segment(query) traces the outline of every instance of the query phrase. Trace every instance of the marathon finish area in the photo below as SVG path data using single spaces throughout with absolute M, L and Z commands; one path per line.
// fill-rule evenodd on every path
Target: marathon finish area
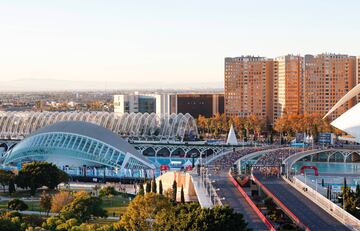
M 343 230 L 349 230 L 348 228 L 321 208 L 284 181 L 280 176 L 280 167 L 283 160 L 296 153 L 302 151 L 302 149 L 290 148 L 284 149 L 270 150 L 276 147 L 264 147 L 255 149 L 253 148 L 239 150 L 208 163 L 212 166 L 209 169 L 211 174 L 210 178 L 214 181 L 213 186 L 219 189 L 218 193 L 223 199 L 224 204 L 227 204 L 236 211 L 242 213 L 249 224 L 249 228 L 256 230 L 268 230 L 264 223 L 246 201 L 244 197 L 239 192 L 227 176 L 229 170 L 238 159 L 252 153 L 266 150 L 266 154 L 257 159 L 256 163 L 254 163 L 253 174 L 257 180 L 258 186 L 267 188 L 264 192 L 268 191 L 270 195 L 267 196 L 276 198 L 300 221 L 299 224 L 303 224 L 309 230 L 324 230 L 329 231 L 334 230 L 338 231 Z

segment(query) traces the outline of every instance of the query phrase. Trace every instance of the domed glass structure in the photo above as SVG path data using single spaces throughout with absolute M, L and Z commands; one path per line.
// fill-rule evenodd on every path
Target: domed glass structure
M 132 146 L 118 135 L 103 127 L 92 123 L 80 121 L 63 121 L 39 129 L 27 137 L 6 153 L 4 157 L 4 165 L 20 165 L 25 162 L 29 162 L 37 160 L 51 162 L 71 175 L 94 176 L 129 177 L 135 178 L 139 177 L 150 176 L 155 166 Z

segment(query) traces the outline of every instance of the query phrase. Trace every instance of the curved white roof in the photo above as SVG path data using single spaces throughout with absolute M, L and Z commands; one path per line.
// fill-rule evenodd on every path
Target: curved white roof
M 357 95 L 360 94 L 360 84 L 359 84 L 352 89 L 339 100 L 327 113 L 323 118 L 325 118 L 337 109 L 342 105 Z
M 59 132 L 75 134 L 84 136 L 92 138 L 101 141 L 114 147 L 125 152 L 130 153 L 147 162 L 150 162 L 146 158 L 137 151 L 133 146 L 116 134 L 105 128 L 101 126 L 97 125 L 93 123 L 80 121 L 62 121 L 39 129 L 27 137 L 31 137 L 43 133 L 55 133 L 53 132 L 59 133 Z
M 15 164 L 25 159 L 35 160 L 38 158 L 48 159 L 53 157 L 57 160 L 68 160 L 73 159 L 105 166 L 117 168 L 121 170 L 123 175 L 128 170 L 137 172 L 148 169 L 154 169 L 155 167 L 149 160 L 142 155 L 130 144 L 124 140 L 118 135 L 103 127 L 89 122 L 77 121 L 63 121 L 39 129 L 27 137 L 10 150 L 4 154 L 4 164 Z
M 332 122 L 331 125 L 353 136 L 354 137 L 356 142 L 360 143 L 360 102 L 353 107 L 344 113 L 339 117 Z

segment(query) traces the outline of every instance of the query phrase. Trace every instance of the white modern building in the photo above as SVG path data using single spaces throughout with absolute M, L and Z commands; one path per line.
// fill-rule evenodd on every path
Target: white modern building
M 357 103 L 357 104 L 348 110 L 340 116 L 333 121 L 332 120 L 331 125 L 345 132 L 354 137 L 354 141 L 360 144 L 360 103 Z M 360 84 L 358 84 L 338 101 L 324 117 L 324 118 L 328 116 L 335 111 L 344 104 L 355 97 L 357 97 L 360 93 Z
M 139 94 L 137 91 L 132 94 L 122 95 L 114 95 L 114 113 L 137 113 L 145 113 L 168 114 L 175 113 L 175 109 L 172 107 L 175 107 L 175 99 L 174 95 L 170 94 Z

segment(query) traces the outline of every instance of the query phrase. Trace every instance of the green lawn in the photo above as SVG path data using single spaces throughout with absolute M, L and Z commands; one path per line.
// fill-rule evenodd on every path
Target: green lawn
M 29 207 L 28 210 L 37 211 L 41 211 L 40 204 L 40 202 L 38 201 L 25 201 L 25 202 L 28 206 Z M 6 209 L 7 207 L 8 201 L 0 201 L 0 209 Z
M 30 198 L 30 190 L 19 190 L 11 194 L 11 198 Z M 36 192 L 35 197 L 40 197 L 41 193 L 45 190 L 42 189 L 38 189 Z M 7 192 L 0 191 L 0 196 L 9 197 L 10 197 L 9 193 Z M 46 190 L 46 192 L 50 193 L 52 195 L 57 193 L 59 191 L 57 190 Z
M 103 208 L 108 212 L 108 216 L 114 216 L 114 212 L 116 217 L 117 216 L 121 215 L 125 212 L 129 202 L 129 199 L 121 196 L 115 196 L 111 198 L 104 198 L 103 201 Z M 42 211 L 40 207 L 40 202 L 38 201 L 25 201 L 29 208 L 28 210 L 37 211 Z M 6 209 L 8 201 L 2 200 L 4 201 L 0 201 L 0 209 Z
M 129 199 L 121 196 L 115 196 L 112 198 L 104 198 L 103 201 L 103 208 L 108 212 L 108 216 L 113 216 L 115 212 L 115 216 L 117 216 L 121 215 L 125 212 L 129 202 Z

